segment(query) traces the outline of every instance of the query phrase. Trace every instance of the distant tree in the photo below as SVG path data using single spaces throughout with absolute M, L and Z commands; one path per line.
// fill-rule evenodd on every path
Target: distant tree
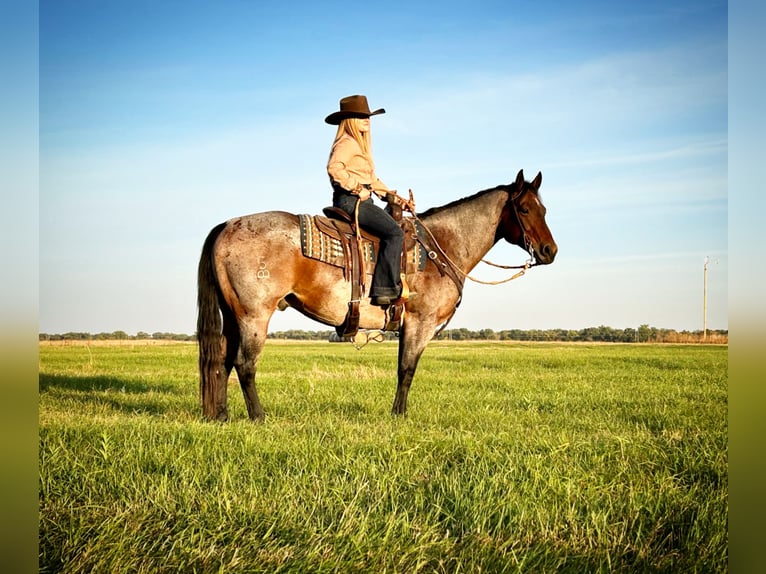
M 74 332 L 63 333 L 62 338 L 65 340 L 89 340 L 93 337 L 88 333 Z
M 486 340 L 494 340 L 497 338 L 493 330 L 488 328 L 489 329 L 481 329 L 478 333 L 478 335 L 479 339 Z
M 453 340 L 469 340 L 469 334 L 468 329 L 464 328 L 460 328 L 458 329 L 453 329 L 451 334 Z

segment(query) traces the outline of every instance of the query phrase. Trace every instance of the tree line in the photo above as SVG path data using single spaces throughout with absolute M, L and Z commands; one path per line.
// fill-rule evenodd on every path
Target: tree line
M 576 330 L 567 329 L 529 330 L 516 329 L 497 331 L 490 329 L 484 329 L 477 331 L 471 331 L 463 328 L 459 329 L 445 330 L 437 339 L 464 340 L 541 341 L 574 342 L 599 342 L 644 343 L 648 342 L 665 343 L 696 343 L 701 342 L 728 343 L 728 330 L 708 330 L 706 334 L 701 331 L 678 330 L 652 327 L 648 325 L 642 325 L 637 328 L 630 328 L 618 329 L 602 325 Z
M 567 329 L 527 330 L 515 329 L 496 331 L 491 329 L 471 330 L 465 328 L 445 329 L 435 339 L 440 340 L 469 341 L 475 340 L 494 341 L 605 342 L 630 343 L 728 343 L 728 330 L 708 330 L 706 334 L 701 331 L 676 330 L 642 325 L 637 328 L 618 329 L 602 325 L 576 330 Z M 108 333 L 99 333 L 71 332 L 60 334 L 39 333 L 39 341 L 88 340 L 151 340 L 174 341 L 196 341 L 196 334 L 182 334 L 162 332 L 149 333 L 140 331 L 133 336 L 121 330 Z M 289 330 L 269 333 L 267 338 L 276 339 L 314 341 L 329 341 L 335 330 L 313 331 Z M 383 334 L 387 340 L 396 340 L 396 334 L 388 332 Z
M 86 332 L 70 332 L 59 334 L 55 334 L 39 333 L 39 341 L 49 341 L 72 340 L 79 341 L 120 340 L 152 340 L 175 341 L 196 341 L 196 333 L 192 335 L 162 332 L 157 332 L 150 334 L 146 332 L 140 331 L 134 335 L 130 335 L 124 331 L 116 331 L 112 332 L 104 332 L 93 334 Z

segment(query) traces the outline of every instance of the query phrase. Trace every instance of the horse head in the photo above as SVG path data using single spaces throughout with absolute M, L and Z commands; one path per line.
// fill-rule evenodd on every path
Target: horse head
M 540 171 L 532 182 L 525 181 L 523 170 L 519 170 L 515 183 L 505 186 L 509 193 L 509 198 L 502 212 L 498 235 L 510 243 L 517 245 L 528 252 L 535 260 L 535 264 L 549 264 L 553 262 L 558 249 L 550 230 L 545 220 L 546 209 L 539 197 L 539 190 L 542 180 L 542 175 Z

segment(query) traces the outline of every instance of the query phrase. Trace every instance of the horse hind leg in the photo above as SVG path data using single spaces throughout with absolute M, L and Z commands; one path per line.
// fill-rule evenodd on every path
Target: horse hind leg
M 239 380 L 249 417 L 252 421 L 261 422 L 265 419 L 265 413 L 259 398 L 255 381 L 259 356 L 266 341 L 268 320 L 262 325 L 256 322 L 250 324 L 245 323 L 241 326 L 239 351 L 234 364 Z
M 223 326 L 222 330 L 223 340 L 223 359 L 217 370 L 218 382 L 216 386 L 215 397 L 215 419 L 224 422 L 228 420 L 228 383 L 230 375 L 239 353 L 240 341 L 240 336 L 239 329 L 233 316 L 228 310 L 224 309 L 222 313 L 223 317 Z
M 224 422 L 228 420 L 227 393 L 228 380 L 231 370 L 231 363 L 227 361 L 227 354 L 232 342 L 224 336 L 219 336 L 216 341 L 208 343 L 208 348 L 201 352 L 200 369 L 200 393 L 203 415 L 206 420 Z
M 208 350 L 205 354 L 207 359 L 203 368 L 205 378 L 211 384 L 202 384 L 203 415 L 208 419 L 226 423 L 229 417 L 228 410 L 228 381 L 239 350 L 240 338 L 238 329 L 232 315 L 224 309 L 222 310 L 223 320 L 222 331 L 218 340 L 215 344 L 216 351 Z

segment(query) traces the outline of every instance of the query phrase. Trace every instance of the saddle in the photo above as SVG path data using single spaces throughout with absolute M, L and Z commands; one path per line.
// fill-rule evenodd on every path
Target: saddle
M 335 328 L 340 337 L 352 337 L 358 332 L 359 318 L 359 307 L 362 295 L 366 295 L 366 287 L 371 280 L 379 249 L 379 238 L 361 229 L 358 241 L 353 218 L 337 207 L 327 207 L 323 209 L 324 216 L 299 214 L 302 252 L 304 256 L 342 268 L 346 281 L 350 282 L 351 292 L 347 313 L 343 323 Z M 404 231 L 404 238 L 401 262 L 402 286 L 406 286 L 406 277 L 424 269 L 428 255 L 422 241 L 423 233 L 421 224 L 415 219 L 402 217 L 401 210 L 394 209 L 389 211 Z M 386 308 L 386 322 L 383 331 L 399 331 L 404 310 L 404 301 L 400 300 Z

